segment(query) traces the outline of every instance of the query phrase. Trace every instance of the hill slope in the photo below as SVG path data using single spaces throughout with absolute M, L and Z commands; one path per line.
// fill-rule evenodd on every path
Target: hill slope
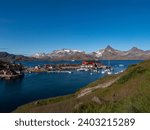
M 35 58 L 33 58 L 21 55 L 16 55 L 5 52 L 0 52 L 0 60 L 3 61 L 11 62 L 14 61 L 24 61 L 35 60 Z
M 16 110 L 13 112 L 150 112 L 150 61 L 145 61 L 141 63 L 138 63 L 140 64 L 130 66 L 126 71 L 118 75 L 108 76 L 100 79 L 90 84 L 84 88 L 83 88 L 74 94 L 66 96 L 36 101 L 20 107 Z

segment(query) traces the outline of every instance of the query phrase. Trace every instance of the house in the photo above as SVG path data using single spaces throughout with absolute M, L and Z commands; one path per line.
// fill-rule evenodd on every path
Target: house
M 100 64 L 101 66 L 101 63 L 94 61 L 83 61 L 82 64 L 82 66 L 89 68 L 98 67 Z
M 36 70 L 40 70 L 41 68 L 39 65 L 34 67 L 35 69 Z
M 47 70 L 50 70 L 54 68 L 50 65 L 46 65 L 43 67 Z

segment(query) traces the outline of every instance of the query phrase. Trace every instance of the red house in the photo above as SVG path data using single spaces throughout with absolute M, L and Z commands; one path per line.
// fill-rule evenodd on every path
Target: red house
M 93 61 L 84 61 L 83 60 L 82 65 L 95 65 L 97 63 Z

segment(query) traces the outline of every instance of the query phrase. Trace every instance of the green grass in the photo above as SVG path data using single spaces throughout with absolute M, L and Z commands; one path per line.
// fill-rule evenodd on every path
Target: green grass
M 45 106 L 51 104 L 56 104 L 62 102 L 66 102 L 67 101 L 68 103 L 68 99 L 72 99 L 74 95 L 72 94 L 73 95 L 62 96 L 54 98 L 50 98 L 46 99 L 38 100 L 30 103 L 22 106 L 18 108 L 15 112 L 25 112 L 29 110 L 31 110 L 35 108 L 37 108 L 41 106 Z M 41 111 L 42 113 L 42 110 Z
M 127 112 L 131 113 L 150 112 L 150 61 L 144 61 L 144 62 L 134 65 L 131 66 L 124 72 L 122 74 L 104 77 L 86 86 L 87 87 L 93 87 L 110 81 L 116 79 L 114 78 L 121 77 L 117 81 L 107 88 L 102 88 L 94 90 L 91 93 L 80 98 L 76 98 L 77 96 L 85 87 L 81 89 L 77 92 L 75 94 L 56 98 L 53 98 L 42 100 L 37 101 L 20 107 L 16 110 L 13 112 L 109 112 Z M 94 100 L 94 97 L 96 97 L 96 100 Z
M 134 77 L 135 77 L 139 74 L 141 74 L 145 72 L 147 70 L 143 68 L 144 67 L 138 66 L 136 67 L 130 68 L 129 72 L 130 71 L 128 74 L 127 74 L 121 77 L 118 81 L 118 83 L 123 84 Z

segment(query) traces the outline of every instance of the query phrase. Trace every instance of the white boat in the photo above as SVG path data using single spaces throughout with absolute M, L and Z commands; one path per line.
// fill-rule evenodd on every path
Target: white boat
M 110 71 L 108 71 L 107 74 L 110 75 L 113 73 Z
M 81 68 L 77 69 L 77 71 L 89 71 L 89 69 L 85 68 Z
M 119 67 L 123 67 L 124 65 L 123 64 L 119 64 Z
M 107 73 L 103 70 L 100 72 L 103 74 Z
M 110 69 L 106 69 L 101 71 L 102 74 L 106 74 L 111 75 L 112 73 L 112 71 Z
M 124 72 L 124 70 L 121 70 L 120 73 Z
M 124 72 L 124 70 L 120 70 L 122 71 L 116 72 L 113 74 L 118 74 Z
M 93 72 L 98 73 L 98 70 L 92 70 Z
M 73 72 L 69 71 L 46 71 L 49 73 L 67 73 L 71 74 Z
M 101 71 L 102 74 L 106 74 L 108 70 L 106 69 Z
M 113 74 L 115 74 L 116 75 L 120 73 L 118 72 L 117 72 Z

